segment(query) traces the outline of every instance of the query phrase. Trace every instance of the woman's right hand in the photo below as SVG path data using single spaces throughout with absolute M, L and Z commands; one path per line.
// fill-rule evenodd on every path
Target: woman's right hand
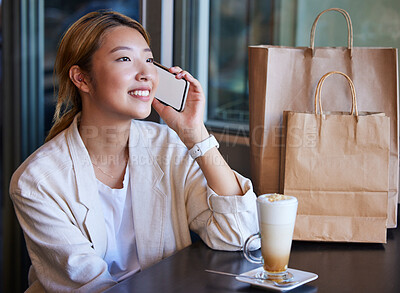
M 155 99 L 153 101 L 153 107 L 170 128 L 172 128 L 178 135 L 182 141 L 189 149 L 193 147 L 193 145 L 207 138 L 209 134 L 203 122 L 205 103 L 205 96 L 202 88 L 200 82 L 189 73 L 183 70 L 179 67 L 170 67 L 169 72 L 176 74 L 177 79 L 186 79 L 190 84 L 184 111 L 178 112 L 171 107 L 165 105 Z

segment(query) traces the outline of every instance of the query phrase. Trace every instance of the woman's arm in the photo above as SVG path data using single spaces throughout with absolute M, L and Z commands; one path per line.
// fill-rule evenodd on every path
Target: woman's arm
M 253 191 L 251 181 L 237 173 L 233 171 L 236 181 L 239 183 L 243 196 L 221 196 L 215 193 L 209 186 L 198 164 L 192 163 L 184 183 L 185 204 L 189 226 L 191 230 L 198 234 L 201 238 L 210 248 L 218 250 L 233 251 L 241 250 L 247 238 L 258 231 L 258 225 L 256 205 L 256 196 Z M 258 249 L 257 242 L 251 249 Z
M 183 78 L 190 82 L 190 85 L 184 112 L 178 112 L 154 99 L 153 103 L 153 107 L 161 117 L 178 135 L 189 150 L 196 144 L 208 138 L 209 134 L 204 124 L 203 119 L 205 103 L 205 97 L 201 86 L 198 80 L 197 80 L 187 72 L 182 70 L 178 67 L 172 67 L 169 72 L 177 73 L 176 78 L 180 79 Z M 215 147 L 196 159 L 205 177 L 210 188 L 220 195 L 243 195 L 239 184 L 232 170 L 226 162 L 216 147 Z

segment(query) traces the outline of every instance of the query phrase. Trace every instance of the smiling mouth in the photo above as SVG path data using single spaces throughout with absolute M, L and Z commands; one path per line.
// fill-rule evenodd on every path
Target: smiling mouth
M 128 94 L 132 96 L 141 97 L 148 97 L 150 95 L 150 91 L 148 90 L 135 90 L 133 91 L 129 91 Z

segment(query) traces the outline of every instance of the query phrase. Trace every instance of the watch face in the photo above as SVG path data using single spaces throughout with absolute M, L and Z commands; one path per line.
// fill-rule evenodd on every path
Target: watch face
M 198 144 L 194 145 L 192 149 L 190 149 L 189 153 L 193 159 L 195 159 L 200 156 L 202 155 L 200 147 L 199 147 Z

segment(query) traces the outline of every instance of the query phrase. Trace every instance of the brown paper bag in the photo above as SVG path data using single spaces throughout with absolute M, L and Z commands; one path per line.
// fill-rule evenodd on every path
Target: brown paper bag
M 386 243 L 387 200 L 389 187 L 390 118 L 381 113 L 375 114 L 358 112 L 356 96 L 354 86 L 350 78 L 342 72 L 329 72 L 323 76 L 317 86 L 315 97 L 315 113 L 287 112 L 286 150 L 284 188 L 284 194 L 296 196 L 299 203 L 293 239 L 300 240 L 358 242 L 373 242 Z M 323 113 L 322 109 L 321 96 L 322 85 L 327 77 L 334 74 L 340 74 L 348 79 L 353 99 L 351 114 L 339 112 Z M 316 114 L 318 106 L 321 114 Z
M 328 9 L 320 14 L 316 19 L 311 30 L 310 47 L 286 47 L 263 45 L 249 47 L 249 86 L 250 128 L 250 144 L 252 177 L 255 189 L 258 194 L 273 192 L 283 192 L 283 178 L 280 178 L 282 121 L 282 114 L 284 110 L 295 111 L 312 111 L 313 107 L 312 97 L 315 91 L 315 87 L 321 76 L 327 72 L 336 70 L 346 73 L 356 85 L 361 99 L 358 104 L 359 111 L 373 111 L 386 113 L 390 118 L 390 168 L 388 210 L 388 228 L 396 227 L 398 194 L 399 165 L 398 136 L 398 70 L 397 49 L 391 48 L 379 48 L 353 47 L 352 40 L 352 27 L 350 18 L 343 9 Z M 348 25 L 348 47 L 326 47 L 314 48 L 314 34 L 317 22 L 322 13 L 330 10 L 336 10 L 344 15 Z M 343 111 L 349 108 L 351 104 L 350 99 L 345 99 L 347 88 L 343 83 L 332 82 L 327 84 L 324 89 L 326 98 L 326 106 L 333 111 Z M 333 79 L 339 78 L 333 75 Z

